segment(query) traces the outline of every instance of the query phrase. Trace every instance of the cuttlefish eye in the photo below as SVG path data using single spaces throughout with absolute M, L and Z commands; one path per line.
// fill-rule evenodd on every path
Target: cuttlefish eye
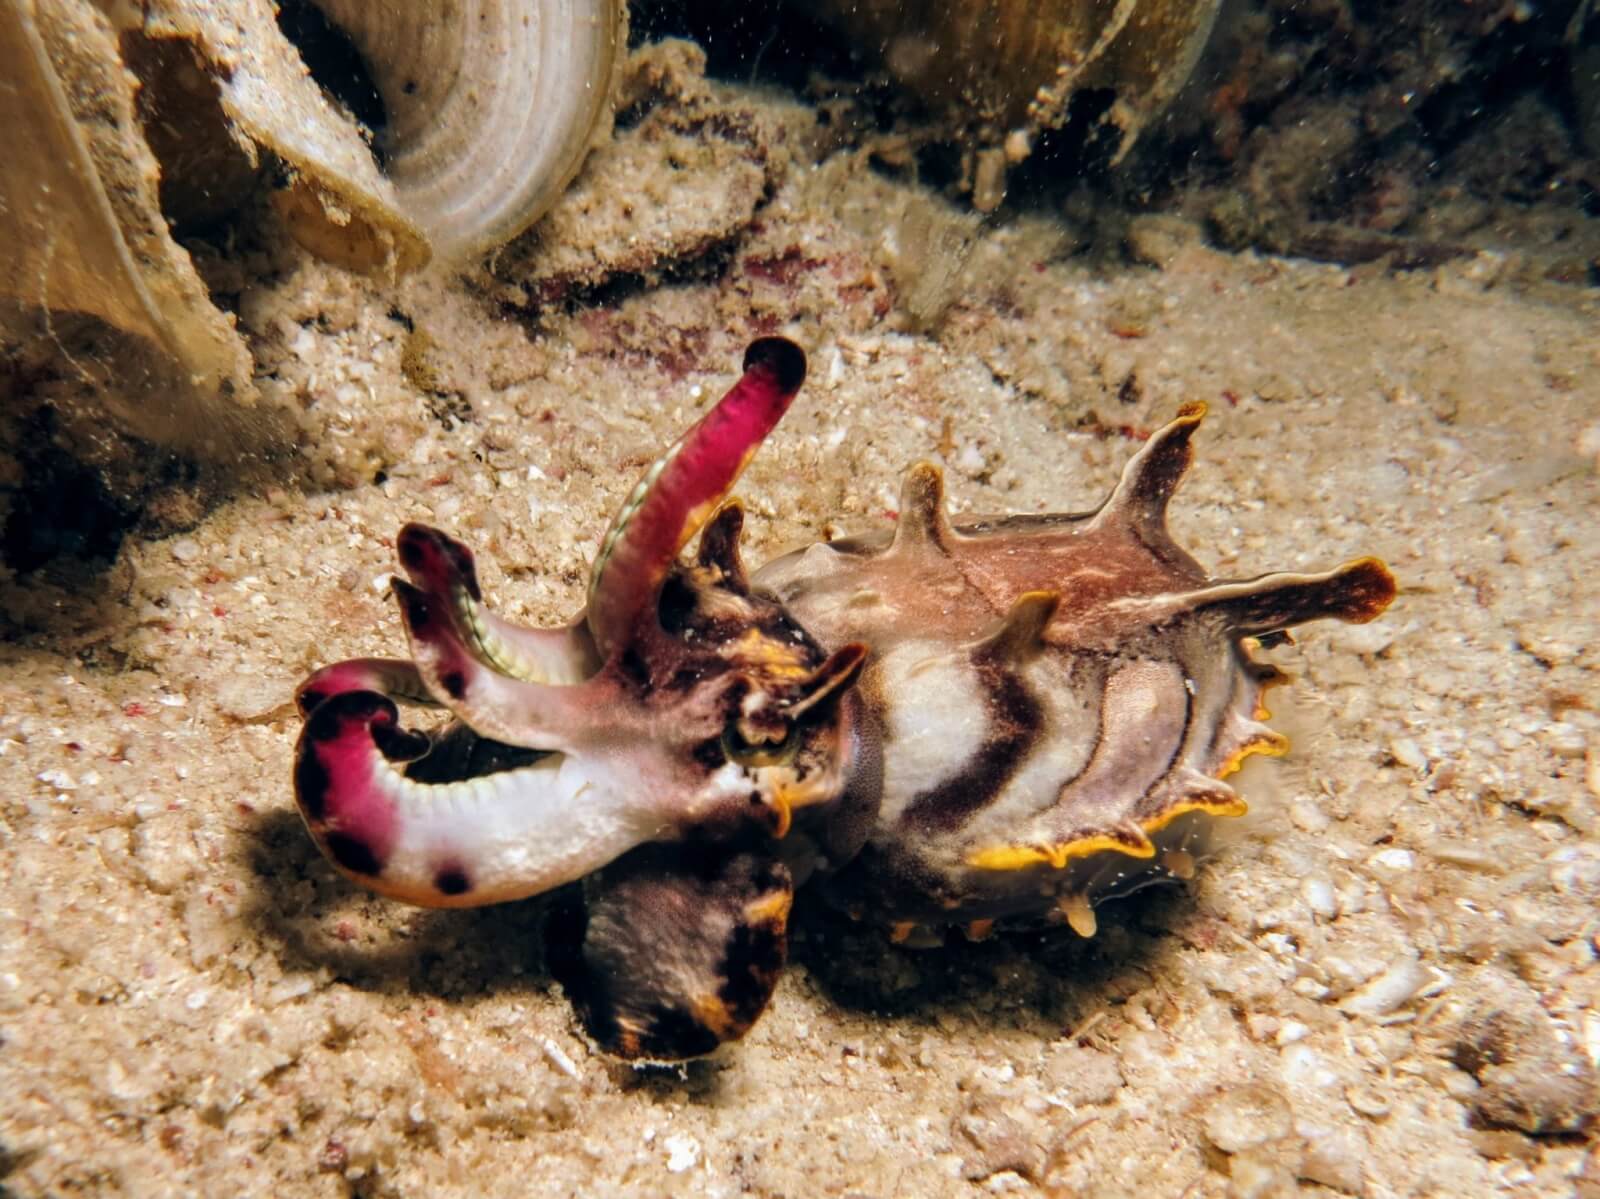
M 782 735 L 750 740 L 743 728 L 744 720 L 729 721 L 723 733 L 721 742 L 723 751 L 728 759 L 746 767 L 765 767 L 789 764 L 797 756 L 801 740 L 799 723 L 784 721 Z

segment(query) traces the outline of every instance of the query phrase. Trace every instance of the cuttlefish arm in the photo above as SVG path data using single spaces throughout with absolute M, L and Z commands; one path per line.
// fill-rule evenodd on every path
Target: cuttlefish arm
M 527 763 L 481 776 L 449 782 L 422 782 L 408 776 L 405 766 L 428 752 L 430 738 L 401 728 L 394 703 L 374 691 L 336 693 L 311 710 L 297 747 L 294 776 L 297 802 L 306 825 L 322 851 L 342 873 L 377 892 L 424 906 L 475 906 L 539 894 L 593 872 L 639 844 L 659 838 L 669 830 L 672 811 L 652 795 L 633 760 L 558 753 L 528 756 Z
M 753 342 L 745 352 L 743 376 L 723 398 L 654 463 L 636 485 L 603 538 L 591 574 L 586 623 L 602 658 L 624 645 L 642 629 L 655 626 L 655 607 L 663 582 L 682 549 L 716 511 L 755 451 L 783 416 L 805 379 L 805 354 L 789 340 L 770 336 Z

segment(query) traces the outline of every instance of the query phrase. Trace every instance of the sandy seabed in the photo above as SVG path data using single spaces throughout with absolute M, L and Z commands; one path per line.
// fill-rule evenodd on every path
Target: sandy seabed
M 426 279 L 386 289 L 301 259 L 245 294 L 240 313 L 269 389 L 304 410 L 314 432 L 281 482 L 233 499 L 181 537 L 126 544 L 90 608 L 0 650 L 0 1190 L 21 1195 L 523 1196 L 546 1195 L 1566 1196 L 1600 1194 L 1593 1124 L 1600 1039 L 1600 294 L 1524 281 L 1512 256 L 1486 255 L 1407 275 L 1217 252 L 1175 218 L 1134 227 L 1131 259 L 1086 260 L 1057 222 L 1022 216 L 978 232 L 938 312 L 905 321 L 889 245 L 921 198 L 845 156 L 814 167 L 797 154 L 718 269 L 522 322 L 463 283 Z M 1323 567 L 1369 552 L 1389 561 L 1403 593 L 1378 624 L 1313 626 L 1271 656 L 1296 679 L 1272 698 L 1291 756 L 1249 765 L 1239 786 L 1252 803 L 1188 887 L 1104 906 L 1092 942 L 1063 929 L 917 952 L 803 907 L 790 971 L 748 1040 L 683 1070 L 632 1070 L 590 1051 L 540 960 L 540 903 L 445 914 L 372 898 L 335 875 L 311 846 L 292 807 L 293 687 L 316 664 L 403 646 L 384 584 L 402 522 L 435 523 L 474 546 L 490 601 L 509 618 L 550 624 L 575 612 L 598 536 L 636 474 L 730 383 L 747 340 L 776 330 L 808 347 L 811 379 L 742 482 L 749 559 L 893 519 L 900 469 L 920 457 L 943 463 L 957 510 L 1082 510 L 1101 498 L 1141 436 L 1190 398 L 1211 404 L 1195 470 L 1173 508 L 1174 532 L 1215 575 Z

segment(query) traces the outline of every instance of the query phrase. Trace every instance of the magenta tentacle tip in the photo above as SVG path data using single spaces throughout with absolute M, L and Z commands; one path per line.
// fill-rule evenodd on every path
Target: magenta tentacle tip
M 770 373 L 780 391 L 791 394 L 798 392 L 806 377 L 807 362 L 805 353 L 796 343 L 784 337 L 772 336 L 754 340 L 746 349 L 742 366 L 746 373 L 759 370 Z

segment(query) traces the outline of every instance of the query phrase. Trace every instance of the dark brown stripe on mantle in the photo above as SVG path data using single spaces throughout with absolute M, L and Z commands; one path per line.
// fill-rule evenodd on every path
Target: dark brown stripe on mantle
M 993 800 L 1028 757 L 1039 737 L 1043 721 L 1043 709 L 1017 675 L 988 663 L 973 662 L 979 682 L 984 685 L 990 721 L 983 744 L 957 773 L 936 786 L 916 795 L 906 808 L 901 822 L 918 830 L 945 833 L 957 831 Z

